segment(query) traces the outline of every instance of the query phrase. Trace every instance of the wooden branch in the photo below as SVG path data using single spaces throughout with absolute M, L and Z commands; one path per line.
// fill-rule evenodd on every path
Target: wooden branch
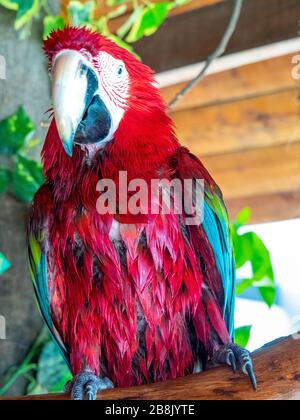
M 194 89 L 205 76 L 212 64 L 225 53 L 229 43 L 235 31 L 240 17 L 243 4 L 244 0 L 235 0 L 232 15 L 229 21 L 229 23 L 217 47 L 208 57 L 203 67 L 198 74 L 181 89 L 180 89 L 172 99 L 169 104 L 169 108 L 170 110 L 174 109 L 179 102 L 189 93 Z
M 228 367 L 223 367 L 212 369 L 203 373 L 172 381 L 145 386 L 122 389 L 117 389 L 105 391 L 99 394 L 99 399 L 104 400 L 219 400 L 300 400 L 300 339 L 289 337 L 270 344 L 259 351 L 253 357 L 258 383 L 258 392 L 252 391 L 248 378 L 241 374 L 234 375 Z M 30 400 L 68 400 L 69 395 L 59 395 L 30 396 L 17 399 Z

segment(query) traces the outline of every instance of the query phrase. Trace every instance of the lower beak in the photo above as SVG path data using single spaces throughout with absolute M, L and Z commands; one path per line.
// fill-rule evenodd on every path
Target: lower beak
M 98 79 L 94 71 L 81 54 L 76 51 L 70 50 L 63 50 L 56 58 L 53 66 L 52 75 L 52 88 L 54 115 L 59 135 L 67 154 L 71 157 L 73 152 L 73 147 L 75 135 L 78 127 L 83 118 L 85 113 L 95 94 L 98 89 Z

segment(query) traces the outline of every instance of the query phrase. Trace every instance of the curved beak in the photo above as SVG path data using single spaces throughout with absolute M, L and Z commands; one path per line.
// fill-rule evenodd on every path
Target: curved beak
M 72 50 L 63 50 L 56 58 L 53 65 L 52 76 L 52 90 L 54 115 L 58 132 L 66 152 L 71 157 L 72 155 L 75 135 L 79 125 L 98 88 L 98 79 L 94 70 L 79 52 Z

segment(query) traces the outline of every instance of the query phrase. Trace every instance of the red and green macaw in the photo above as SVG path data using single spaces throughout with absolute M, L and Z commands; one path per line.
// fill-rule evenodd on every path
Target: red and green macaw
M 176 378 L 204 369 L 209 364 L 228 363 L 235 371 L 239 363 L 256 388 L 256 382 L 251 359 L 247 351 L 233 344 L 233 323 L 235 292 L 235 270 L 227 214 L 220 190 L 201 162 L 178 142 L 164 103 L 154 82 L 153 72 L 130 53 L 102 36 L 87 29 L 69 27 L 51 34 L 43 46 L 48 57 L 53 89 L 53 116 L 42 153 L 46 181 L 34 198 L 29 221 L 28 234 L 30 266 L 36 295 L 43 318 L 70 367 L 75 379 L 67 385 L 74 399 L 95 399 L 97 391 L 114 386 L 124 387 Z M 118 211 L 101 214 L 97 211 L 97 184 L 100 179 L 114 180 L 117 186 L 120 171 L 126 171 L 128 180 L 142 179 L 149 185 L 152 179 L 204 179 L 204 219 L 199 225 L 187 224 L 185 211 L 180 214 L 122 214 Z

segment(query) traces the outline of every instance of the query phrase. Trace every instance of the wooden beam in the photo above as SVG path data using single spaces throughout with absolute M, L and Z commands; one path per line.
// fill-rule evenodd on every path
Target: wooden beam
M 176 112 L 172 114 L 177 130 L 178 136 L 182 143 L 199 156 L 204 157 L 217 154 L 228 153 L 256 148 L 263 148 L 269 146 L 297 142 L 300 138 L 300 121 L 298 89 L 293 89 L 289 91 L 222 104 L 217 104 L 213 106 Z
M 176 106 L 175 110 L 182 110 L 227 102 L 234 101 L 247 97 L 261 96 L 291 88 L 296 86 L 296 83 L 291 76 L 292 66 L 292 59 L 295 54 L 290 54 L 279 57 L 243 66 L 226 71 L 212 74 L 207 76 L 186 95 Z M 161 91 L 162 95 L 168 104 L 174 97 L 186 84 L 186 82 L 162 88 Z
M 159 72 L 184 66 L 203 61 L 217 46 L 228 24 L 233 8 L 233 0 L 226 0 L 215 5 L 198 9 L 182 14 L 170 17 L 155 34 L 136 43 L 135 50 L 142 58 L 144 62 Z M 299 26 L 300 6 L 299 0 L 245 0 L 243 9 L 237 29 L 227 49 L 227 54 L 250 49 L 263 45 L 294 38 L 298 35 Z
M 300 189 L 299 191 L 283 193 L 268 194 L 264 195 L 243 197 L 235 199 L 226 200 L 226 204 L 229 214 L 230 220 L 235 220 L 236 216 L 244 207 L 250 207 L 251 211 L 251 217 L 250 224 L 266 223 L 274 221 L 287 220 L 296 218 L 300 218 Z
M 240 373 L 235 375 L 226 367 L 215 368 L 199 374 L 172 381 L 145 386 L 103 391 L 97 397 L 102 400 L 157 400 L 161 401 L 170 400 L 290 400 L 300 400 L 300 340 L 291 337 L 270 344 L 254 355 L 254 365 L 258 382 L 258 391 L 254 392 L 251 388 L 247 377 Z M 17 399 L 30 400 L 69 400 L 69 395 L 32 396 Z
M 206 76 L 235 69 L 246 66 L 252 65 L 259 62 L 266 61 L 281 57 L 285 55 L 293 56 L 293 59 L 299 55 L 299 36 L 295 38 L 266 45 L 265 45 L 251 49 L 225 55 L 215 60 L 207 70 Z M 160 88 L 162 89 L 170 86 L 187 82 L 196 77 L 205 64 L 205 62 L 200 62 L 194 64 L 162 72 L 156 74 L 156 80 Z
M 296 192 L 300 191 L 300 142 L 295 143 L 288 143 L 284 145 L 272 147 L 206 157 L 202 159 L 204 164 L 212 175 L 221 188 L 224 194 L 225 200 L 237 199 L 263 195 L 292 192 Z

